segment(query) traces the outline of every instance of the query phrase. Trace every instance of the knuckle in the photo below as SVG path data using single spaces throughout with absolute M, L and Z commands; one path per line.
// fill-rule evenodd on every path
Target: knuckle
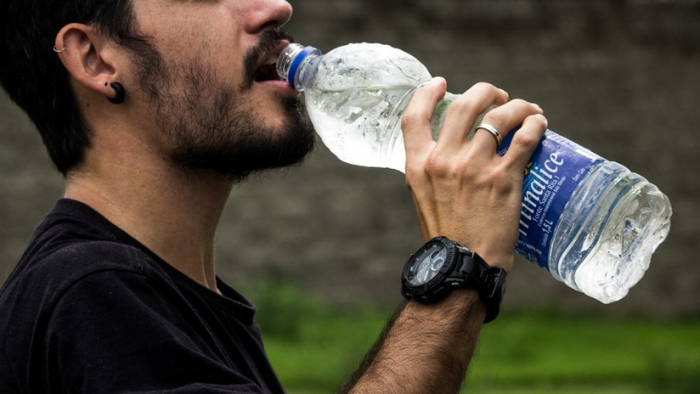
M 430 156 L 426 165 L 426 172 L 434 179 L 439 179 L 449 181 L 463 180 L 467 178 L 472 178 L 475 174 L 472 155 L 468 152 L 458 156 L 447 154 L 442 154 L 438 149 Z
M 529 117 L 528 117 L 527 121 L 535 124 L 533 125 L 541 129 L 547 129 L 548 125 L 548 121 L 545 116 L 544 116 L 540 114 L 536 114 L 538 115 L 533 115 Z
M 406 111 L 401 119 L 401 123 L 402 129 L 405 129 L 410 128 L 418 122 L 420 118 L 415 112 L 411 111 Z
M 500 166 L 495 166 L 489 171 L 484 172 L 479 181 L 481 187 L 490 189 L 500 194 L 506 193 L 513 189 L 513 178 L 506 167 Z
M 425 171 L 432 177 L 439 178 L 443 178 L 451 175 L 453 171 L 448 161 L 444 160 L 443 156 L 437 150 L 432 152 L 426 163 L 425 167 Z
M 473 86 L 473 88 L 482 90 L 495 89 L 496 89 L 494 85 L 491 84 L 486 82 L 481 81 L 476 83 Z
M 478 176 L 472 176 L 464 179 L 474 188 L 480 190 L 493 190 L 494 186 L 497 185 L 497 180 L 492 173 L 483 173 Z
M 522 148 L 529 149 L 533 148 L 540 142 L 540 138 L 536 135 L 532 133 L 524 132 L 517 132 L 513 137 L 512 143 Z
M 522 99 L 517 98 L 510 101 L 517 107 L 522 108 L 529 108 L 533 106 L 528 102 Z
M 508 123 L 508 117 L 503 110 L 494 109 L 496 110 L 489 111 L 484 117 L 483 122 L 491 124 L 497 127 Z
M 464 168 L 464 170 L 462 174 L 462 178 L 466 180 L 471 184 L 477 187 L 482 188 L 488 187 L 493 184 L 494 178 L 494 173 L 493 169 L 482 169 L 478 172 L 472 169 L 473 166 L 469 166 Z
M 477 103 L 475 99 L 469 96 L 463 96 L 453 102 L 448 108 L 448 113 L 464 113 L 472 110 L 477 107 Z

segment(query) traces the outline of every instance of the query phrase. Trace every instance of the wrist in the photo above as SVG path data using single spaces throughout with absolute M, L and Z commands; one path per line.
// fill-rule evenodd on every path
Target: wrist
M 476 292 L 487 308 L 486 318 L 483 322 L 490 322 L 498 315 L 504 291 L 506 272 L 503 267 L 491 267 L 483 258 L 473 251 L 454 242 L 445 237 L 436 237 L 425 244 L 415 253 L 410 256 L 404 267 L 402 274 L 402 293 L 405 298 L 425 304 L 435 304 L 443 300 L 457 289 L 471 289 Z
M 492 267 L 501 267 L 509 273 L 514 265 L 515 257 L 515 244 L 505 243 L 495 244 L 491 242 L 487 243 L 481 242 L 473 242 L 466 245 L 475 252 Z
M 495 253 L 487 249 L 475 249 L 475 251 L 483 260 L 487 262 L 490 267 L 495 267 L 502 268 L 507 272 L 505 273 L 510 273 L 514 264 L 515 256 L 514 252 L 508 253 Z
M 469 288 L 460 288 L 454 290 L 444 298 L 432 304 L 423 303 L 414 299 L 407 299 L 404 311 L 408 317 L 424 324 L 436 324 L 444 328 L 448 326 L 453 326 L 456 328 L 462 327 L 471 323 L 477 323 L 481 324 L 485 319 L 487 314 L 487 306 L 480 297 L 478 290 Z

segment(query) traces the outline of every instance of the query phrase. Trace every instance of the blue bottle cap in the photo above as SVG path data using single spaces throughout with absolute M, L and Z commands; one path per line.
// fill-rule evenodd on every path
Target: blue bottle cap
M 321 54 L 319 49 L 307 45 L 301 52 L 294 57 L 291 64 L 288 72 L 287 77 L 288 82 L 291 86 L 296 88 L 296 75 L 299 68 L 310 53 Z

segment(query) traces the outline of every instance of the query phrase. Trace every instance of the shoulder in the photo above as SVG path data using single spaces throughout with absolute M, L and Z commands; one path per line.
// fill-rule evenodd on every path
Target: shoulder
M 69 282 L 84 275 L 108 269 L 118 269 L 139 272 L 152 262 L 148 254 L 135 243 L 120 235 L 122 231 L 86 205 L 73 200 L 60 200 L 53 209 L 37 227 L 24 253 L 9 278 L 7 282 L 22 281 L 28 277 L 48 286 Z
M 83 241 L 66 244 L 35 260 L 26 262 L 26 267 L 22 267 L 28 277 L 32 277 L 32 282 L 44 283 L 48 288 L 59 288 L 65 286 L 69 286 L 80 279 L 95 273 L 107 271 L 123 271 L 137 273 L 144 273 L 150 270 L 154 264 L 151 258 L 144 252 L 133 246 L 109 241 Z
M 22 371 L 28 367 L 31 357 L 41 352 L 43 340 L 49 333 L 52 321 L 64 315 L 74 318 L 83 317 L 61 327 L 72 332 L 90 315 L 113 312 L 115 308 L 111 298 L 106 298 L 105 294 L 123 293 L 131 289 L 149 289 L 152 285 L 160 288 L 171 286 L 166 276 L 158 271 L 158 267 L 148 254 L 133 246 L 107 241 L 83 241 L 67 243 L 22 260 L 0 290 L 0 313 L 3 317 L 0 321 L 0 364 L 14 365 L 12 370 Z M 9 371 L 0 366 L 0 386 L 2 386 L 3 373 Z M 118 301 L 125 303 L 135 298 L 124 297 Z
M 132 278 L 140 276 L 156 278 L 160 281 L 168 281 L 167 276 L 147 253 L 134 246 L 110 241 L 82 241 L 66 243 L 45 253 L 37 254 L 20 262 L 0 292 L 0 308 L 6 311 L 15 309 L 34 310 L 39 314 L 41 310 L 47 311 L 70 289 L 84 281 L 97 276 L 105 279 L 127 277 Z M 111 272 L 121 275 L 106 275 Z
M 48 272 L 58 271 L 64 273 L 74 273 L 79 275 L 109 269 L 118 269 L 139 272 L 143 271 L 145 267 L 151 263 L 150 257 L 143 251 L 131 245 L 110 241 L 83 241 L 66 244 L 46 255 L 34 263 L 36 269 Z

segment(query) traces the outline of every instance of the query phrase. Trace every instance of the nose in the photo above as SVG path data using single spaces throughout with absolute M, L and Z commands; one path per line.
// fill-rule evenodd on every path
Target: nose
M 252 0 L 253 6 L 250 8 L 246 19 L 245 26 L 246 30 L 251 33 L 256 33 L 267 28 L 278 28 L 284 25 L 291 19 L 292 13 L 292 7 L 287 0 Z

